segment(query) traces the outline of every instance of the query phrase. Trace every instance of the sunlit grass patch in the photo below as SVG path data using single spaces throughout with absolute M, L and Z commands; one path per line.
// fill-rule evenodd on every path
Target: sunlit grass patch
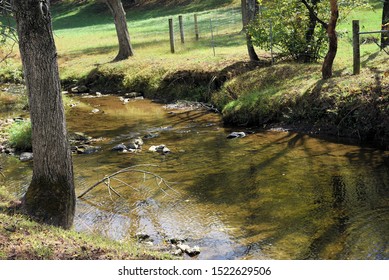
M 31 151 L 32 149 L 32 139 L 31 122 L 29 121 L 19 121 L 14 123 L 13 123 L 9 129 L 8 128 L 9 140 L 9 144 L 14 148 L 19 151 Z

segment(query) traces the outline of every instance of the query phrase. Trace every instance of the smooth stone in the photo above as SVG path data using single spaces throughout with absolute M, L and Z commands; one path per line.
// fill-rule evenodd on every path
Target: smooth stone
M 127 146 L 127 148 L 132 149 L 140 149 L 144 143 L 142 139 L 138 137 L 137 138 L 131 139 L 129 143 L 125 146 Z
M 200 254 L 200 250 L 198 246 L 193 246 L 195 247 L 188 249 L 190 250 L 185 251 L 185 253 L 186 253 L 191 257 L 193 257 Z
M 85 93 L 89 91 L 88 87 L 85 86 L 85 85 L 82 85 L 78 86 L 71 88 L 71 92 L 76 93 Z
M 127 150 L 127 147 L 122 143 L 123 144 L 119 144 L 113 147 L 112 150 L 115 151 L 122 151 Z
M 162 144 L 163 145 L 159 145 L 155 146 L 154 145 L 149 148 L 149 151 L 155 152 L 162 151 L 162 149 L 166 146 Z
M 172 255 L 177 256 L 182 256 L 184 252 L 182 250 L 178 249 L 176 250 L 172 253 Z
M 183 251 L 184 252 L 186 252 L 192 248 L 188 245 L 184 244 L 179 244 L 178 243 L 177 248 Z
M 27 152 L 23 152 L 20 156 L 20 158 L 19 156 L 20 161 L 25 162 L 33 160 L 33 153 Z
M 176 245 L 184 243 L 186 240 L 187 239 L 183 238 L 175 237 L 176 238 L 171 238 L 167 240 L 172 244 Z
M 233 132 L 227 136 L 228 139 L 239 138 L 241 138 L 246 137 L 246 133 L 244 132 Z
M 139 149 L 140 146 L 135 143 L 131 142 L 126 145 L 128 149 L 135 149 L 133 150 Z
M 128 93 L 125 93 L 125 96 L 129 98 L 134 98 L 142 96 L 142 94 L 137 92 L 132 92 Z

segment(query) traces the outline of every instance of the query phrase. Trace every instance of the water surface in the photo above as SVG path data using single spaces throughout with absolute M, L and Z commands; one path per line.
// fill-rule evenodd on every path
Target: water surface
M 88 155 L 75 155 L 74 159 L 77 193 L 81 193 L 106 175 L 134 165 L 148 164 L 156 166 L 141 166 L 137 168 L 157 174 L 170 182 L 168 187 L 151 176 L 138 172 L 124 173 L 117 177 L 120 181 L 111 180 L 112 186 L 122 197 L 116 195 L 103 184 L 89 192 L 83 199 L 78 200 L 75 227 L 79 231 L 98 232 L 116 239 L 130 238 L 140 231 L 150 234 L 155 245 L 162 244 L 166 239 L 176 237 L 187 238 L 187 244 L 201 246 L 201 253 L 197 259 L 389 259 L 389 152 L 374 149 L 335 143 L 291 132 L 259 131 L 240 139 L 226 139 L 232 129 L 224 128 L 218 115 L 204 110 L 172 110 L 147 100 L 138 100 L 123 104 L 118 97 L 108 96 L 97 98 L 79 98 L 75 103 L 81 101 L 89 105 L 79 104 L 70 110 L 68 120 L 68 130 L 82 132 L 101 140 L 93 144 L 101 147 L 99 152 Z M 31 163 L 19 163 L 16 159 L 2 158 L 8 185 L 12 186 L 15 192 L 22 193 L 31 175 Z M 142 151 L 135 153 L 118 153 L 110 149 L 117 144 L 127 142 L 134 137 L 141 137 L 149 133 L 159 134 L 157 138 L 146 139 Z M 164 155 L 147 151 L 150 145 L 165 144 L 173 153 Z M 90 112 L 95 108 L 99 109 L 98 114 Z

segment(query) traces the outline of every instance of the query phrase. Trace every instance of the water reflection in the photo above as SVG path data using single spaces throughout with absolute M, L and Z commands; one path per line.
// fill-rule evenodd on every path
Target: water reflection
M 94 137 L 104 137 L 99 153 L 88 155 L 76 155 L 74 161 L 78 194 L 105 176 L 128 166 L 145 163 L 159 165 L 151 170 L 168 180 L 179 194 L 161 188 L 140 176 L 130 175 L 121 178 L 133 187 L 115 186 L 122 197 L 110 196 L 105 187 L 94 189 L 84 200 L 78 202 L 76 226 L 77 230 L 96 231 L 117 239 L 132 237 L 139 231 L 146 231 L 157 244 L 168 238 L 179 237 L 187 238 L 189 244 L 202 247 L 201 259 L 389 259 L 388 245 L 389 235 L 389 173 L 388 152 L 348 145 L 338 144 L 290 132 L 257 132 L 241 139 L 226 140 L 229 130 L 223 127 L 219 117 L 209 112 L 170 110 L 146 100 L 133 102 L 123 105 L 115 96 L 86 100 L 90 105 L 73 108 L 68 122 L 70 131 L 82 131 Z M 139 153 L 119 154 L 110 150 L 113 146 L 135 136 L 142 136 L 151 132 L 156 133 L 158 137 L 145 140 L 144 149 Z M 13 184 L 20 185 L 20 169 L 28 174 L 29 166 L 12 161 L 6 175 Z M 147 152 L 149 146 L 164 144 L 173 151 L 169 155 Z M 104 113 L 95 115 L 90 113 L 91 109 L 99 107 Z

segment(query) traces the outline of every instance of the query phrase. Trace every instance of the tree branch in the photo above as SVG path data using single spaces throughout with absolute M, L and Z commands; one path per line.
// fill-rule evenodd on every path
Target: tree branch
M 8 38 L 15 42 L 19 41 L 18 40 L 17 37 L 17 33 L 16 29 L 7 24 L 0 23 L 0 35 L 4 37 Z
M 327 29 L 328 27 L 328 23 L 325 22 L 319 18 L 318 17 L 313 8 L 313 7 L 308 4 L 306 0 L 301 0 L 301 2 L 305 5 L 308 10 L 310 14 L 310 16 L 314 17 L 323 27 L 323 28 Z
M 12 7 L 9 1 L 10 0 L 0 0 L 0 9 L 3 11 L 10 13 L 12 12 Z
M 0 59 L 0 63 L 1 63 L 7 60 L 13 53 L 13 49 L 16 43 L 17 42 L 13 42 L 13 43 L 9 51 L 4 57 Z
M 140 191 L 139 190 L 126 183 L 119 179 L 115 178 L 114 177 L 120 174 L 130 172 L 135 172 L 144 174 L 144 176 L 149 175 L 153 176 L 155 179 L 160 181 L 155 181 L 159 188 L 160 187 L 162 191 L 166 194 L 166 192 L 161 186 L 161 184 L 178 194 L 180 193 L 171 187 L 167 181 L 160 176 L 152 172 L 140 169 L 136 169 L 137 167 L 144 166 L 156 166 L 154 165 L 134 165 L 136 166 L 129 167 L 118 171 L 110 175 L 106 176 L 101 180 L 97 182 L 77 197 L 81 198 L 92 190 L 99 185 L 103 183 L 107 185 L 109 189 L 109 191 L 113 191 L 116 195 L 120 196 L 110 185 L 110 180 L 113 179 L 120 182 L 121 183 L 138 191 Z

